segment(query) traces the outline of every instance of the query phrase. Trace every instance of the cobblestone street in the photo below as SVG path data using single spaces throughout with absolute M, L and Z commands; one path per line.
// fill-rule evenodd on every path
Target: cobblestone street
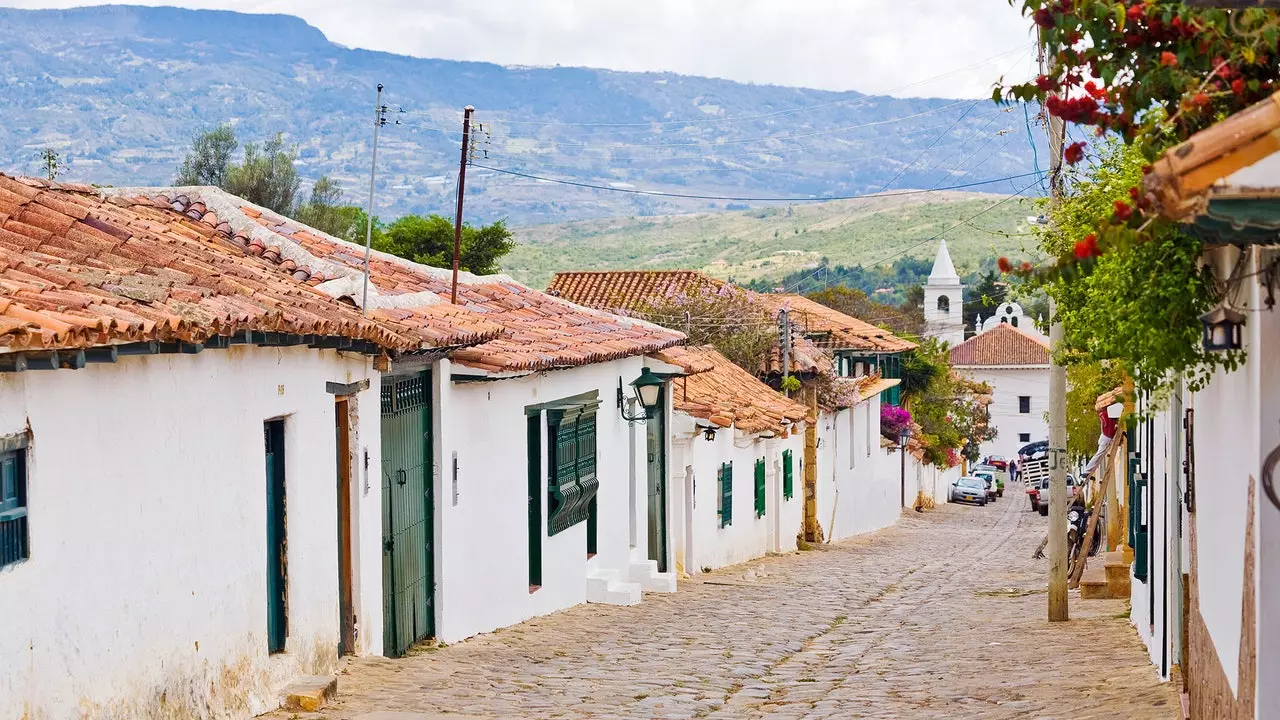
M 454 716 L 502 718 L 1180 718 L 1176 688 L 1159 683 L 1120 601 L 1072 599 L 1072 622 L 1052 625 L 1046 623 L 1045 562 L 1029 559 L 1048 522 L 1030 511 L 1019 486 L 1011 486 L 1005 498 L 984 508 L 949 505 L 925 514 L 908 513 L 895 528 L 788 557 L 768 558 L 682 582 L 675 595 L 648 595 L 638 607 L 583 606 L 446 648 L 422 652 L 401 660 L 357 659 L 339 676 L 339 700 L 316 717 L 350 720 L 415 720 Z

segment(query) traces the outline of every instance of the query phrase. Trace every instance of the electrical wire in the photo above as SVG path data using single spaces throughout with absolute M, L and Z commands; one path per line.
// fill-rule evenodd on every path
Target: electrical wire
M 764 197 L 708 195 L 666 192 L 662 191 L 615 187 L 547 177 L 500 168 L 473 162 L 470 166 L 494 172 L 539 181 L 612 192 L 651 196 L 692 199 L 734 201 L 771 202 L 822 202 L 836 200 L 851 200 L 924 194 L 986 185 L 1038 175 L 1033 172 L 950 186 L 936 190 L 908 190 L 883 193 L 817 197 Z

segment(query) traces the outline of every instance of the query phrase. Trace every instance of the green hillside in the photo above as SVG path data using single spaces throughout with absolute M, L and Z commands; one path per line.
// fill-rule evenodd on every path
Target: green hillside
M 1035 246 L 1028 232 L 1027 216 L 1036 214 L 1034 200 L 1018 198 L 988 210 L 1003 196 L 975 193 L 948 192 L 932 194 L 839 201 L 728 212 L 668 216 L 615 218 L 519 228 L 515 232 L 519 245 L 502 263 L 505 272 L 535 287 L 544 287 L 557 270 L 598 270 L 692 268 L 741 282 L 776 279 L 798 270 L 818 266 L 824 257 L 833 265 L 882 264 L 904 256 L 932 258 L 937 243 L 921 242 L 941 233 L 961 274 L 976 270 L 980 262 L 1002 255 L 1017 255 Z

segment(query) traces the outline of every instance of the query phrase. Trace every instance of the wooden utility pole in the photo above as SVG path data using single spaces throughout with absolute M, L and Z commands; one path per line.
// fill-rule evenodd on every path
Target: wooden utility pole
M 1066 370 L 1057 360 L 1064 338 L 1064 331 L 1057 313 L 1056 303 L 1050 298 L 1051 324 L 1050 334 L 1051 358 L 1049 417 L 1049 439 L 1050 480 L 1048 549 L 1049 556 L 1048 619 L 1052 622 L 1068 621 L 1067 515 L 1066 394 Z M 1062 197 L 1063 185 L 1061 174 L 1064 148 L 1065 124 L 1063 120 L 1045 111 L 1050 147 L 1050 189 L 1052 202 L 1056 206 Z M 1053 73 L 1054 61 L 1050 49 L 1042 45 L 1042 59 L 1048 56 L 1049 75 Z
M 470 140 L 471 120 L 474 110 L 473 106 L 468 105 L 464 109 L 463 131 L 461 147 L 461 156 L 457 196 L 452 271 L 451 304 L 457 304 L 457 291 L 463 216 L 463 208 L 465 193 L 465 176 L 470 154 Z

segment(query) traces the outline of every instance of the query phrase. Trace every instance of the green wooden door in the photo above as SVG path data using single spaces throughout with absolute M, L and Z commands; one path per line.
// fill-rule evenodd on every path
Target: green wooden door
M 430 374 L 425 372 L 411 377 L 384 378 L 382 390 L 382 472 L 384 628 L 384 652 L 391 657 L 402 656 L 410 645 L 434 634 L 433 521 L 433 488 L 430 395 Z
M 286 541 L 284 425 L 283 419 L 264 422 L 265 467 L 266 471 L 267 597 L 267 632 L 269 653 L 284 652 L 287 636 L 287 563 Z
M 647 443 L 647 506 L 648 528 L 648 558 L 657 561 L 659 572 L 668 572 L 667 553 L 666 470 L 665 441 L 665 414 L 660 410 L 657 416 L 649 419 L 645 423 Z M 658 408 L 665 408 L 664 391 L 659 396 Z

